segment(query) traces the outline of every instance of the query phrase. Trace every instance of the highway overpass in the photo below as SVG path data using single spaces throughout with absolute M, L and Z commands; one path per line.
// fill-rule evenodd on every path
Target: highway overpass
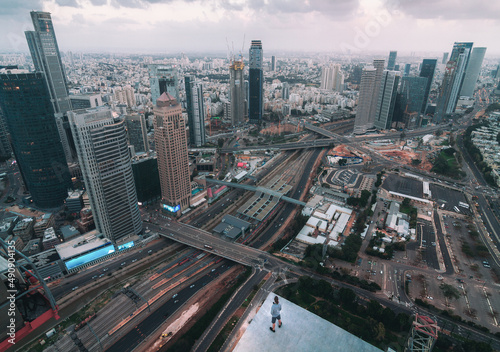
M 328 147 L 333 147 L 335 141 L 332 139 L 319 139 L 319 140 L 296 142 L 279 144 L 274 144 L 262 146 L 251 146 L 232 148 L 225 148 L 221 149 L 221 153 L 232 153 L 242 151 L 250 151 L 273 150 L 290 150 L 311 148 Z
M 214 236 L 205 231 L 183 224 L 176 230 L 169 228 L 162 228 L 154 229 L 155 225 L 149 227 L 158 232 L 158 235 L 169 239 L 204 251 L 230 260 L 246 266 L 254 266 L 263 265 L 269 260 L 269 254 L 258 249 L 225 240 L 217 236 Z

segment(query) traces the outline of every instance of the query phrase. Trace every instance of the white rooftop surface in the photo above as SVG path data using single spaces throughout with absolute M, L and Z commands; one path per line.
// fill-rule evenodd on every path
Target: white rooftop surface
M 305 225 L 296 237 L 297 240 L 303 242 L 311 244 L 322 244 L 326 241 L 326 237 L 318 235 L 317 238 L 310 236 L 314 231 L 314 229 L 306 225 Z
M 101 239 L 96 236 L 99 235 L 97 229 L 82 235 L 56 246 L 55 247 L 60 257 L 64 260 L 94 249 L 99 247 L 105 244 L 110 242 L 108 238 Z
M 306 224 L 308 226 L 314 229 L 317 228 L 318 224 L 319 223 L 323 220 L 321 219 L 313 216 L 309 218 Z
M 274 351 L 318 351 L 341 352 L 380 352 L 383 351 L 373 346 L 331 323 L 283 298 L 279 298 L 282 307 L 281 316 L 283 325 L 280 329 L 276 323 L 275 334 L 268 328 L 272 326 L 270 311 L 275 294 L 269 294 L 262 306 L 254 317 L 233 351 L 237 352 Z

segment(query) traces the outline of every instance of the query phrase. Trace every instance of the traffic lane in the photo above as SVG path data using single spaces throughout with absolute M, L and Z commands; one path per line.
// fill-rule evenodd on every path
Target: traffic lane
M 61 284 L 51 289 L 52 294 L 56 300 L 68 293 L 75 287 L 81 288 L 90 282 L 106 276 L 110 273 L 115 272 L 118 268 L 123 267 L 121 263 L 125 262 L 127 266 L 132 264 L 132 260 L 137 259 L 137 261 L 162 249 L 172 244 L 172 242 L 167 239 L 163 239 L 162 241 L 140 249 L 143 253 L 135 252 L 129 252 L 129 256 L 121 255 L 114 257 L 102 263 L 97 264 L 95 268 L 91 268 L 72 276 L 65 278 Z M 150 254 L 147 252 L 152 251 Z
M 201 277 L 189 286 L 183 289 L 158 308 L 152 312 L 143 320 L 106 350 L 108 352 L 126 352 L 133 351 L 137 346 L 141 342 L 154 332 L 168 317 L 175 313 L 178 309 L 207 284 L 217 278 L 223 273 L 230 268 L 232 264 L 226 263 Z
M 237 309 L 242 305 L 244 301 L 249 295 L 253 289 L 254 286 L 259 284 L 264 278 L 267 274 L 267 271 L 258 270 L 253 274 L 232 299 L 227 307 L 217 319 L 211 326 L 211 330 L 204 337 L 203 341 L 198 346 L 197 350 L 202 351 L 207 351 L 210 346 L 217 336 L 220 330 L 224 327 L 226 323 L 232 316 Z
M 438 213 L 435 209 L 433 212 L 434 217 L 434 221 L 436 229 L 436 233 L 443 259 L 446 269 L 446 274 L 449 275 L 455 274 L 451 259 L 445 240 Z
M 234 260 L 241 262 L 243 261 L 249 265 L 256 264 L 255 258 L 265 258 L 266 253 L 258 251 L 254 248 L 225 241 L 219 237 L 213 236 L 199 229 L 178 223 L 177 225 L 164 230 L 158 230 L 158 232 L 165 234 L 174 240 L 189 243 L 193 246 L 198 246 L 202 248 L 206 245 L 212 246 L 212 249 L 203 249 L 208 252 L 217 255 L 225 255 L 230 256 Z

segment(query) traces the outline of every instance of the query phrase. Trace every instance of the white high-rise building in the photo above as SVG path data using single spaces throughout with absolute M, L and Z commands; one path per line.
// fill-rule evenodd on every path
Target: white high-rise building
M 377 69 L 372 66 L 368 66 L 363 69 L 361 78 L 358 103 L 354 127 L 354 134 L 364 134 L 369 129 L 373 127 L 373 118 L 371 115 L 371 111 L 372 101 L 379 99 L 374 93 L 375 89 Z M 376 105 L 375 101 L 374 105 Z
M 115 242 L 122 242 L 142 232 L 142 222 L 139 211 L 136 191 L 131 164 L 131 159 L 127 143 L 127 134 L 124 120 L 114 121 L 110 108 L 103 107 L 93 109 L 72 111 L 68 112 L 69 121 L 74 138 L 79 161 L 95 222 L 97 230 L 108 238 Z
M 340 70 L 342 65 L 338 64 L 331 64 L 322 68 L 322 72 L 320 89 L 342 91 L 343 89 L 344 78 L 342 73 Z

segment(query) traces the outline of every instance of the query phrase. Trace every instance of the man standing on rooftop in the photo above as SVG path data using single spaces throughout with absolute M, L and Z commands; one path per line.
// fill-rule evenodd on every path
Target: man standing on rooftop
M 275 323 L 277 319 L 278 321 L 278 327 L 281 328 L 282 324 L 280 313 L 282 307 L 277 296 L 275 296 L 274 301 L 274 302 L 271 308 L 272 322 L 272 327 L 270 327 L 271 332 L 275 332 Z

